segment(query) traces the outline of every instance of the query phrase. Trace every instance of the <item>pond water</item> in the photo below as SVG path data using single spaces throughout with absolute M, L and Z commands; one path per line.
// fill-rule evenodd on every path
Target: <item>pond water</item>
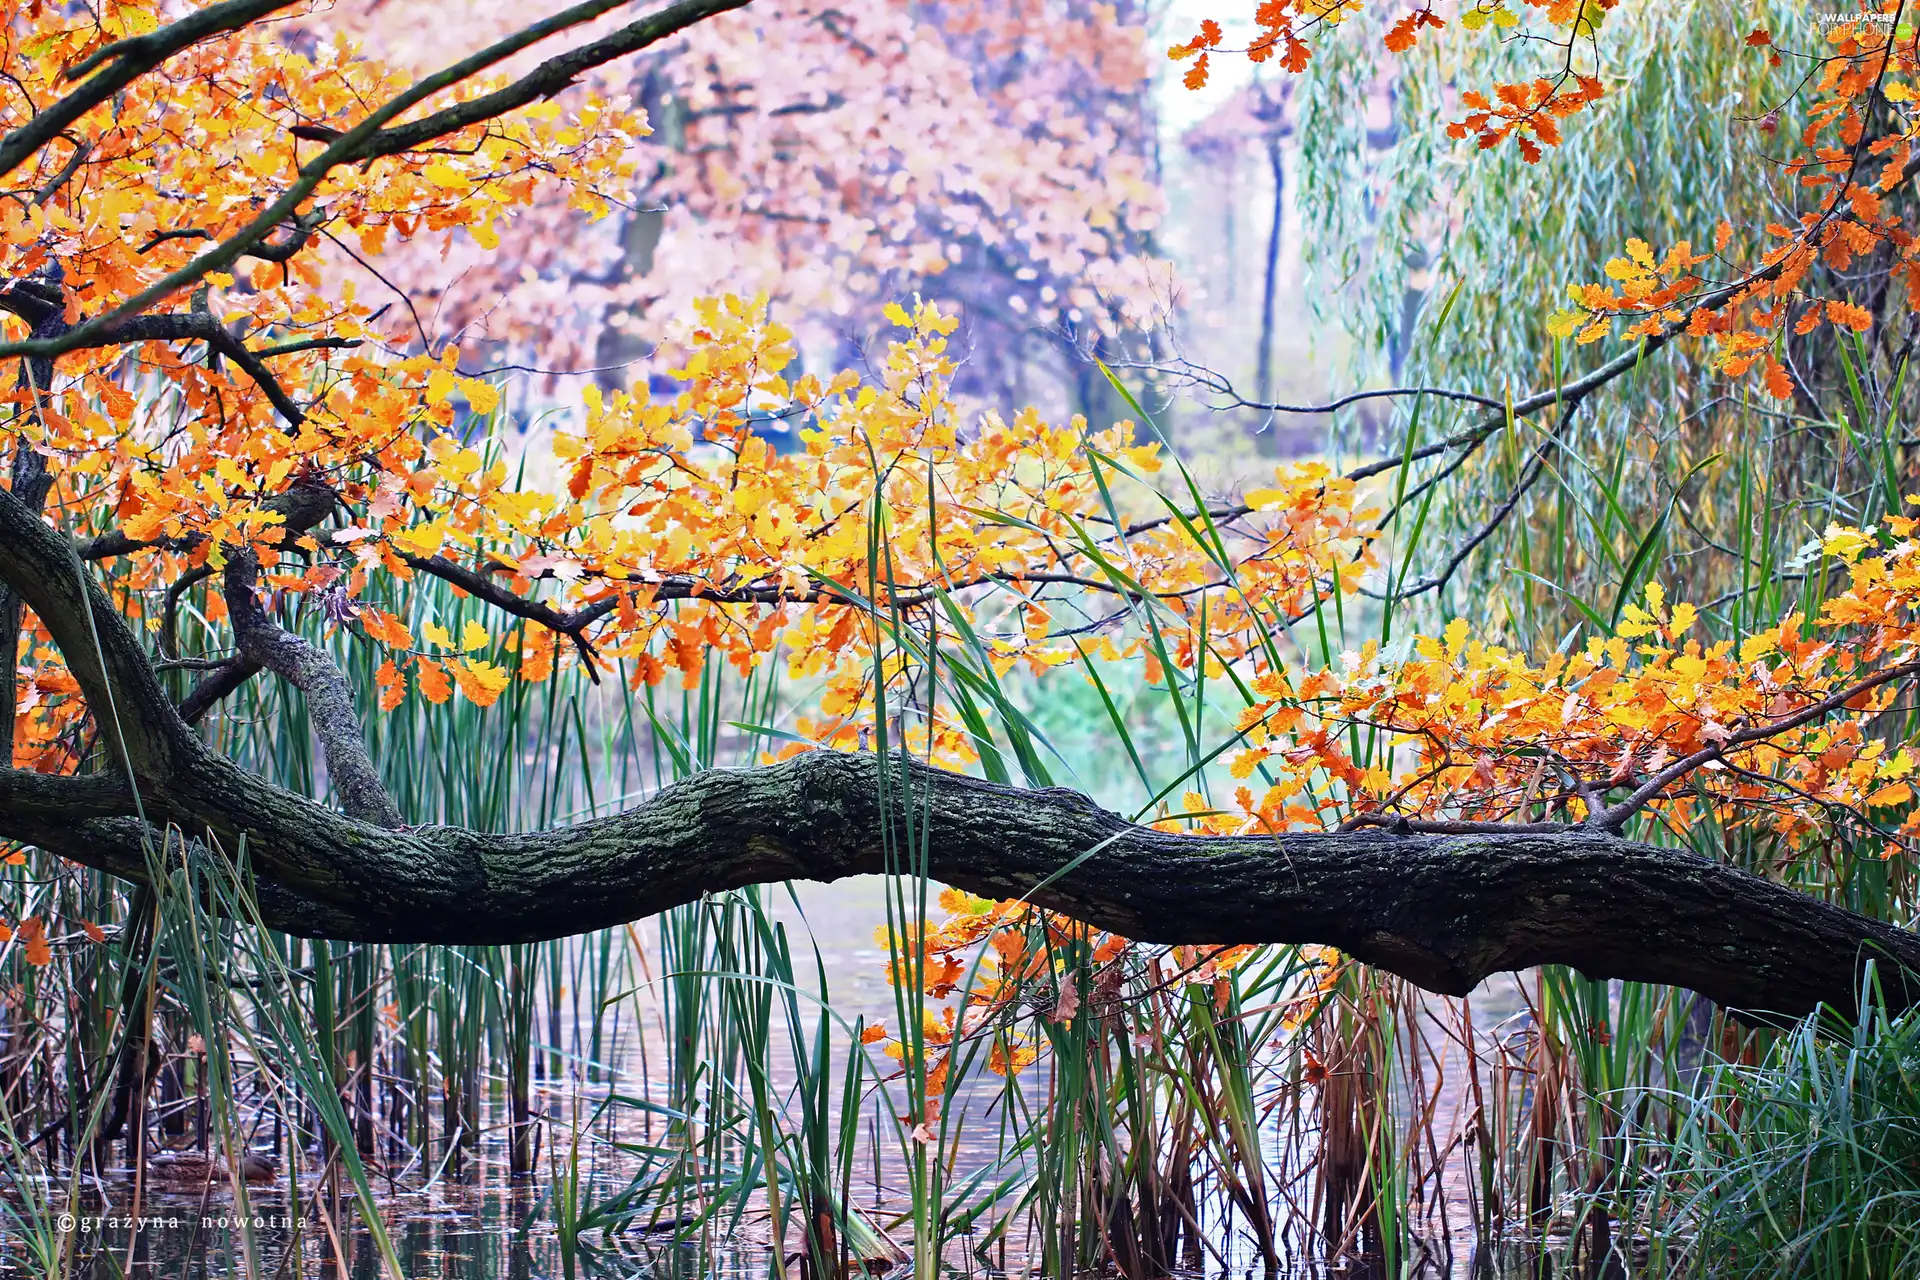
M 0 1224 L 0 1278 L 47 1275 L 51 1263 L 88 1280 L 123 1277 L 205 1280 L 226 1276 L 383 1278 L 393 1272 L 354 1208 L 348 1183 L 331 1199 L 315 1152 L 311 1167 L 300 1171 L 298 1208 L 290 1208 L 288 1177 L 277 1169 L 268 1184 L 246 1187 L 241 1205 L 230 1188 L 203 1176 L 148 1179 L 138 1198 L 142 1229 L 132 1230 L 135 1199 L 130 1171 L 107 1169 L 90 1179 L 68 1215 L 55 1214 L 38 1232 Z M 504 1113 L 497 1110 L 471 1157 L 459 1171 L 433 1170 L 412 1159 L 373 1172 L 378 1204 L 401 1277 L 449 1280 L 555 1280 L 568 1275 L 610 1277 L 766 1277 L 780 1272 L 768 1243 L 765 1212 L 676 1232 L 671 1211 L 649 1231 L 646 1218 L 616 1235 L 587 1234 L 591 1247 L 566 1256 L 549 1195 L 564 1152 L 542 1151 L 543 1175 L 516 1179 L 507 1175 Z M 883 881 L 868 877 L 831 886 L 804 885 L 774 909 L 799 939 L 813 939 L 841 1016 L 893 1021 L 895 996 L 885 980 L 886 952 L 872 934 L 885 917 Z M 556 1081 L 556 1092 L 535 1099 L 535 1109 L 589 1116 L 610 1093 L 646 1094 L 643 1044 L 657 1041 L 658 1027 L 633 1027 L 631 1018 L 617 1030 L 610 1056 L 630 1066 L 624 1079 L 576 1086 Z M 1455 1227 L 1422 1274 L 1437 1276 L 1533 1275 L 1531 1265 L 1516 1272 L 1460 1234 L 1468 1220 L 1464 1160 L 1445 1178 L 1443 1214 Z M 1263 1270 L 1246 1234 L 1209 1204 L 1200 1209 L 1209 1252 L 1195 1259 L 1195 1276 L 1258 1276 Z M 581 1156 L 581 1201 L 600 1204 L 629 1183 L 636 1163 L 603 1141 Z M 904 1194 L 885 1158 L 863 1152 L 854 1186 L 867 1189 L 859 1209 L 879 1231 L 901 1206 Z M 1023 1270 L 1018 1243 L 977 1254 L 963 1246 L 948 1250 L 952 1276 L 1017 1277 Z M 617 1107 L 598 1135 L 638 1144 L 655 1140 L 657 1117 L 637 1108 Z M 1476 997 L 1476 1018 L 1494 1022 L 1523 1008 L 1517 986 L 1493 986 Z M 982 1124 L 956 1151 L 956 1172 L 993 1159 L 993 1124 Z M 64 1202 L 64 1196 L 17 1187 L 0 1189 L 10 1204 Z M 906 1253 L 871 1259 L 866 1274 L 907 1275 Z M 1443 1095 L 1434 1105 L 1443 1114 L 1462 1099 Z
M 350 1210 L 333 1215 L 333 1227 L 308 1204 L 300 1231 L 291 1229 L 285 1194 L 257 1193 L 249 1196 L 250 1229 L 236 1230 L 236 1210 L 230 1196 L 156 1196 L 142 1208 L 149 1225 L 136 1234 L 122 1221 L 83 1224 L 69 1274 L 80 1280 L 202 1280 L 228 1276 L 324 1277 L 328 1280 L 389 1280 L 373 1235 L 355 1221 Z M 534 1186 L 482 1175 L 470 1183 L 383 1195 L 380 1200 L 400 1274 L 410 1280 L 559 1280 L 568 1274 L 561 1245 Z M 707 1235 L 680 1241 L 669 1231 L 628 1233 L 577 1254 L 573 1275 L 604 1280 L 759 1280 L 772 1274 L 772 1252 L 748 1230 L 736 1238 Z M 1529 1248 L 1490 1249 L 1468 1243 L 1451 1258 L 1436 1255 L 1421 1275 L 1516 1280 L 1548 1277 Z M 958 1280 L 1017 1280 L 1023 1270 L 982 1264 L 965 1250 L 954 1250 L 946 1274 Z M 1264 1272 L 1249 1250 L 1235 1249 L 1232 1268 L 1208 1267 L 1180 1274 L 1199 1280 L 1254 1280 Z M 0 1275 L 21 1280 L 46 1273 L 19 1249 L 12 1239 Z M 873 1265 L 863 1274 L 909 1276 L 907 1266 Z M 1301 1268 L 1279 1278 L 1325 1275 L 1323 1271 Z M 786 1274 L 801 1275 L 795 1258 Z

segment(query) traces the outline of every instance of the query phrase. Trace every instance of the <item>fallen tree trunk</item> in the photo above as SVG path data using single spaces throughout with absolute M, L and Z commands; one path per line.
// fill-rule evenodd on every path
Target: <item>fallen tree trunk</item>
M 1071 790 L 1018 790 L 896 759 L 817 752 L 766 769 L 710 772 L 671 787 L 622 815 L 538 834 L 486 835 L 455 828 L 382 829 L 288 795 L 208 755 L 144 797 L 148 820 L 211 832 L 229 851 L 244 836 L 269 922 L 290 931 L 372 941 L 489 944 L 540 940 L 633 920 L 723 889 L 785 879 L 825 880 L 902 868 L 908 849 L 922 847 L 933 878 L 993 898 L 1017 897 L 1145 942 L 1326 944 L 1432 991 L 1461 996 L 1491 974 L 1555 962 L 1590 975 L 1683 986 L 1736 1009 L 1781 1016 L 1855 1004 L 1864 962 L 1876 958 L 1890 1006 L 1920 1003 L 1920 937 L 1705 859 L 1579 828 L 1456 835 L 1400 834 L 1384 829 L 1278 836 L 1202 837 L 1136 827 Z M 0 787 L 0 832 L 120 875 L 143 877 L 142 830 L 125 789 L 98 779 L 34 779 L 17 774 Z
M 488 944 L 543 940 L 633 920 L 729 887 L 789 879 L 824 880 L 905 868 L 907 850 L 921 851 L 931 877 L 992 898 L 1017 897 L 1148 943 L 1324 943 L 1430 990 L 1460 996 L 1493 973 L 1556 962 L 1590 975 L 1683 986 L 1736 1009 L 1795 1017 L 1823 1004 L 1852 1009 L 1866 963 L 1876 961 L 1889 1006 L 1920 1004 L 1920 937 L 1699 857 L 1634 843 L 1600 828 L 1537 825 L 1448 835 L 1371 828 L 1335 833 L 1223 838 L 1167 833 L 1135 826 L 1072 791 L 1009 788 L 893 758 L 813 752 L 772 768 L 700 774 L 617 816 L 535 834 L 491 835 L 453 827 L 404 827 L 377 802 L 352 817 L 269 784 L 208 749 L 163 693 L 143 646 L 65 539 L 11 492 L 0 488 L 0 576 L 44 622 L 94 714 L 109 774 L 59 778 L 0 767 L 0 834 L 132 880 L 146 880 L 155 848 L 175 857 L 185 835 L 235 855 L 244 846 L 266 922 L 294 933 L 365 941 Z M 330 763 L 365 756 L 357 721 L 315 721 Z M 318 649 L 299 653 L 295 683 L 332 690 L 331 659 Z

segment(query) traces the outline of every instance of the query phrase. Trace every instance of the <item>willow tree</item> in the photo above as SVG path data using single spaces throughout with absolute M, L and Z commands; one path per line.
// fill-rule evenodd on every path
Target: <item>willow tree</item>
M 1303 211 L 1321 278 L 1309 297 L 1365 338 L 1359 351 L 1403 353 L 1399 381 L 1497 393 L 1579 376 L 1583 343 L 1568 311 L 1569 286 L 1637 238 L 1653 246 L 1708 245 L 1721 219 L 1737 231 L 1727 253 L 1698 269 L 1703 282 L 1731 282 L 1766 256 L 1768 224 L 1827 213 L 1835 191 L 1803 185 L 1797 163 L 1838 138 L 1805 134 L 1865 89 L 1795 91 L 1815 55 L 1844 47 L 1850 30 L 1793 6 L 1688 0 L 1683 3 L 1596 5 L 1583 29 L 1562 5 L 1558 62 L 1525 37 L 1540 31 L 1510 20 L 1521 5 L 1472 7 L 1466 28 L 1391 55 L 1383 42 L 1399 10 L 1361 10 L 1315 45 L 1301 112 Z M 1752 378 L 1728 379 L 1723 342 L 1683 342 L 1628 374 L 1631 392 L 1588 401 L 1565 425 L 1482 448 L 1431 520 L 1461 541 L 1505 503 L 1515 512 L 1475 559 L 1448 572 L 1446 549 L 1419 564 L 1413 580 L 1448 590 L 1450 607 L 1487 592 L 1507 633 L 1527 643 L 1554 643 L 1570 625 L 1607 625 L 1642 541 L 1659 550 L 1636 566 L 1638 577 L 1676 565 L 1705 602 L 1712 634 L 1729 636 L 1787 607 L 1816 608 L 1820 587 L 1803 596 L 1788 560 L 1831 519 L 1869 524 L 1901 504 L 1898 481 L 1908 461 L 1897 420 L 1911 410 L 1899 277 L 1905 255 L 1895 236 L 1853 246 L 1850 259 L 1810 263 L 1778 328 L 1783 400 Z M 1562 66 L 1592 78 L 1604 92 L 1563 125 L 1572 150 L 1531 160 L 1510 143 L 1476 155 L 1426 120 L 1464 118 L 1463 92 L 1557 73 Z M 1823 296 L 1861 304 L 1876 321 L 1868 330 L 1802 322 Z M 1471 409 L 1427 400 L 1416 428 L 1430 437 L 1461 430 Z M 1391 102 L 1390 145 L 1368 147 L 1368 97 Z M 1897 99 L 1853 106 L 1889 138 L 1899 133 Z M 1893 183 L 1878 195 L 1893 220 L 1913 218 L 1912 183 Z M 1400 400 L 1398 427 L 1408 427 L 1413 401 Z

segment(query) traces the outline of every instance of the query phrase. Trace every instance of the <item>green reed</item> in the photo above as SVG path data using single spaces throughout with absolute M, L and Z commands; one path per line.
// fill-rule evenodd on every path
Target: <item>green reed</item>
M 10 907 L 106 929 L 108 944 L 63 935 L 45 968 L 1 949 L 0 1150 L 12 1194 L 0 1197 L 23 1264 L 48 1277 L 71 1272 L 79 1247 L 52 1224 L 97 1173 L 172 1146 L 239 1168 L 248 1154 L 278 1153 L 281 1193 L 314 1204 L 319 1237 L 361 1221 L 397 1270 L 379 1221 L 383 1177 L 466 1178 L 491 1159 L 528 1184 L 556 1234 L 566 1272 L 671 1237 L 718 1257 L 738 1237 L 764 1241 L 769 1272 L 822 1278 L 909 1260 L 916 1274 L 1026 1260 L 1049 1274 L 1328 1263 L 1405 1276 L 1494 1239 L 1529 1259 L 1695 1266 L 1699 1251 L 1644 1252 L 1649 1240 L 1730 1240 L 1742 1256 L 1874 1276 L 1906 1262 L 1905 1185 L 1865 1141 L 1828 1138 L 1903 1113 L 1906 1023 L 1874 1022 L 1854 1042 L 1746 1033 L 1682 993 L 1546 970 L 1515 986 L 1507 1019 L 1352 968 L 1316 1000 L 1317 956 L 1272 946 L 1212 979 L 1161 948 L 1095 960 L 1091 940 L 1032 918 L 1026 943 L 1049 960 L 1030 991 L 995 1009 L 928 996 L 919 936 L 939 922 L 923 799 L 888 775 L 884 915 L 897 1063 L 862 1045 L 863 1022 L 838 1007 L 821 947 L 793 918 L 799 902 L 775 885 L 714 895 L 643 925 L 533 946 L 437 948 L 286 939 L 258 926 L 240 850 L 211 850 L 185 833 L 158 859 L 151 901 L 35 854 L 0 873 Z M 1078 786 L 1144 820 L 1181 791 L 1225 795 L 1233 714 L 1252 700 L 1242 665 L 1174 662 L 1174 616 L 1089 539 L 1087 547 L 1165 675 L 1149 686 L 1124 664 L 1088 661 L 1086 683 L 998 673 L 986 624 L 941 598 L 933 621 L 868 610 L 875 672 L 870 742 L 887 759 L 914 741 L 936 703 L 955 708 L 989 778 L 1009 784 Z M 783 686 L 777 662 L 743 677 L 712 657 L 685 687 L 634 685 L 623 668 L 513 684 L 495 705 L 366 707 L 370 747 L 407 819 L 512 832 L 608 813 L 699 769 L 755 763 L 812 693 Z M 1506 566 L 1504 628 L 1530 643 L 1604 626 L 1653 573 L 1668 576 L 1675 515 L 1634 509 L 1624 453 L 1544 485 L 1529 516 L 1556 532 Z M 1772 518 L 1773 441 L 1759 437 L 1711 471 L 1738 526 L 1732 594 L 1705 622 L 1722 633 L 1820 600 L 1826 568 Z M 301 700 L 264 678 L 243 689 L 205 728 L 215 746 L 287 787 L 323 796 L 324 781 Z M 1334 598 L 1299 619 L 1267 617 L 1266 662 L 1308 670 L 1434 622 L 1426 605 Z M 1908 911 L 1911 872 L 1839 841 L 1783 871 L 1798 886 L 1883 917 Z M 1783 849 L 1764 832 L 1719 830 L 1707 816 L 1687 830 L 1638 833 L 1758 869 L 1777 869 Z M 1432 489 L 1390 529 L 1388 579 L 1406 580 L 1443 547 Z M 1881 457 L 1889 418 L 1863 388 L 1847 422 L 1879 470 L 1858 511 L 1884 513 L 1897 481 Z M 332 649 L 359 689 L 371 690 L 378 654 L 304 609 L 288 606 L 282 622 Z M 1179 463 L 1152 502 L 1227 563 L 1224 541 Z M 420 581 L 407 598 L 412 626 L 492 619 L 449 587 Z M 189 594 L 178 638 L 185 653 L 219 643 Z M 1355 761 L 1391 768 L 1393 743 L 1354 729 Z M 866 600 L 890 598 L 887 548 L 876 533 Z M 1018 1043 L 1039 1047 L 1037 1063 L 1002 1077 L 988 1066 Z M 1790 1196 L 1780 1170 L 1812 1159 L 1821 1177 Z M 1109 493 L 1138 486 L 1117 460 L 1095 459 Z M 949 1004 L 963 1033 L 944 1046 L 926 1033 Z M 1590 580 L 1601 565 L 1608 589 L 1583 596 L 1554 585 Z M 113 1125 L 127 1062 L 138 1101 Z M 237 1266 L 271 1272 L 243 1233 Z M 500 643 L 485 657 L 516 670 L 519 651 Z M 1406 447 L 1433 430 L 1412 414 Z

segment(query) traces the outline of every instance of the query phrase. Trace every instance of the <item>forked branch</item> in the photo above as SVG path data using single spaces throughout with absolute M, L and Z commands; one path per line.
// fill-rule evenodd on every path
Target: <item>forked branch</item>
M 331 786 L 349 815 L 377 826 L 395 828 L 403 821 L 367 750 L 364 729 L 354 705 L 351 687 L 331 656 L 302 637 L 285 630 L 263 609 L 256 592 L 258 565 L 251 553 L 242 553 L 231 559 L 223 575 L 223 595 L 242 657 L 250 664 L 273 672 L 299 689 L 324 752 Z

